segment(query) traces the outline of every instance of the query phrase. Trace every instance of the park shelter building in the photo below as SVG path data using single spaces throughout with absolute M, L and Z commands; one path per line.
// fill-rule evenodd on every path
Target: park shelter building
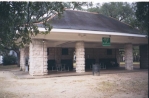
M 20 68 L 25 71 L 25 58 L 29 56 L 29 74 L 32 75 L 46 75 L 48 74 L 48 70 L 50 70 L 50 66 L 52 66 L 58 63 L 65 63 L 70 67 L 68 68 L 73 69 L 74 53 L 76 57 L 76 71 L 77 73 L 81 73 L 85 72 L 87 68 L 89 68 L 91 63 L 109 62 L 110 60 L 118 63 L 119 65 L 119 49 L 124 48 L 125 52 L 125 69 L 128 70 L 133 70 L 133 54 L 132 52 L 133 46 L 139 46 L 140 48 L 140 68 L 148 68 L 148 37 L 145 35 L 140 33 L 140 31 L 132 27 L 113 18 L 105 16 L 101 14 L 88 12 L 69 10 L 65 10 L 63 15 L 60 19 L 56 16 L 55 16 L 51 19 L 53 28 L 50 33 L 46 35 L 38 34 L 37 36 L 33 37 L 32 38 L 32 43 L 24 48 L 20 49 Z M 110 45 L 108 46 L 102 46 L 103 38 L 110 39 Z M 39 23 L 38 25 L 40 32 L 45 31 L 43 25 Z M 109 67 L 113 67 L 110 64 Z

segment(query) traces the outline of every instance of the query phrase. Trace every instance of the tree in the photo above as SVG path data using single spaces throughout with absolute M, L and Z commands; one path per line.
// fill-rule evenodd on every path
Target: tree
M 125 21 L 127 18 L 128 17 L 132 15 L 133 14 L 132 7 L 126 2 L 122 3 L 124 2 L 113 2 L 109 3 L 105 3 L 100 7 L 96 6 L 98 7 L 94 8 L 94 11 L 98 11 L 97 12 L 105 15 L 108 16 L 118 19 L 120 21 Z M 91 9 L 87 10 L 89 11 L 93 10 Z
M 86 10 L 82 7 L 88 7 L 86 8 L 94 6 L 93 5 L 93 3 L 91 2 L 65 2 L 64 5 L 67 9 L 71 9 L 76 10 L 74 9 L 79 10 Z
M 0 49 L 1 51 L 6 49 L 9 50 L 14 50 L 18 55 L 18 59 L 19 57 L 19 49 L 20 47 L 24 47 L 24 45 L 29 44 L 31 41 L 31 36 L 34 36 L 40 33 L 36 24 L 37 23 L 42 22 L 42 23 L 47 31 L 48 32 L 42 32 L 43 34 L 47 34 L 52 28 L 51 24 L 50 26 L 49 18 L 50 18 L 54 15 L 58 14 L 60 17 L 64 10 L 64 7 L 62 2 L 13 2 L 9 1 L 11 2 L 0 2 L 0 41 Z
M 148 32 L 147 35 L 149 32 L 149 2 L 137 2 L 136 5 L 136 12 L 135 12 L 137 19 L 140 23 L 140 27 L 141 27 L 143 31 Z
M 136 23 L 137 23 L 135 15 L 135 8 L 134 4 L 130 4 L 126 2 L 112 2 L 108 3 L 104 3 L 102 6 L 96 5 L 97 6 L 93 8 L 89 8 L 88 11 L 93 12 L 95 12 L 103 14 L 107 16 L 109 16 L 115 18 L 120 21 L 124 22 L 133 26 L 134 27 L 136 27 Z
M 73 8 L 73 9 L 78 8 L 78 10 L 82 6 L 86 4 L 85 2 L 68 2 L 70 3 L 64 2 L 13 2 L 9 1 L 11 2 L 0 2 L 0 43 L 0 51 L 13 50 L 17 53 L 18 61 L 19 62 L 20 55 L 19 48 L 22 47 L 23 47 L 31 42 L 31 37 L 34 36 L 35 36 L 40 33 L 45 34 L 49 33 L 52 28 L 52 27 L 49 21 L 50 18 L 55 15 L 58 15 L 59 17 L 60 18 L 64 11 L 64 6 L 65 8 L 66 4 L 74 5 Z M 48 31 L 44 32 L 39 32 L 37 25 L 37 23 L 42 23 L 45 28 Z
M 15 45 L 19 46 L 23 46 L 24 44 L 28 44 L 30 41 L 30 37 L 29 35 L 33 36 L 38 34 L 39 32 L 36 24 L 34 23 L 38 23 L 42 21 L 43 24 L 48 31 L 50 31 L 52 27 L 50 25 L 47 21 L 51 17 L 55 14 L 61 15 L 62 11 L 63 13 L 64 8 L 62 4 L 63 3 L 57 2 L 0 2 L 0 35 L 1 33 L 0 40 L 0 47 L 2 47 L 6 46 L 6 47 Z M 16 43 L 16 41 L 20 38 L 21 38 L 20 42 Z M 46 33 L 48 32 L 43 32 Z
M 5 55 L 3 58 L 3 65 L 11 65 L 16 64 L 16 57 L 13 55 Z

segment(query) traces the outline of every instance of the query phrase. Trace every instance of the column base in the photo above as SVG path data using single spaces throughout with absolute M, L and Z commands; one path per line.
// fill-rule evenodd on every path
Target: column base
M 129 66 L 124 68 L 127 70 L 133 70 L 133 66 Z
M 84 73 L 85 71 L 85 67 L 84 66 L 80 67 L 80 66 L 76 68 L 76 73 Z

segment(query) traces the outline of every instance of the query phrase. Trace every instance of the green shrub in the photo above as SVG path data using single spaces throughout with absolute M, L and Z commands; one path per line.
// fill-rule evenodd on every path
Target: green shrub
M 17 60 L 15 56 L 11 55 L 5 55 L 3 58 L 3 65 L 11 65 L 16 64 L 16 60 Z

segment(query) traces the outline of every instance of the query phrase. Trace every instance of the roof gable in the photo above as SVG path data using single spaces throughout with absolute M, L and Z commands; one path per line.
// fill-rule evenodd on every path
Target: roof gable
M 134 28 L 113 18 L 105 16 L 105 15 L 94 13 L 85 12 L 79 11 L 69 10 L 65 10 L 64 13 L 60 19 L 57 16 L 53 17 L 51 21 L 52 21 L 51 24 L 54 27 L 52 28 L 63 29 L 68 29 L 85 30 L 97 31 L 114 32 L 129 33 L 136 34 L 140 34 L 139 30 L 138 30 Z

